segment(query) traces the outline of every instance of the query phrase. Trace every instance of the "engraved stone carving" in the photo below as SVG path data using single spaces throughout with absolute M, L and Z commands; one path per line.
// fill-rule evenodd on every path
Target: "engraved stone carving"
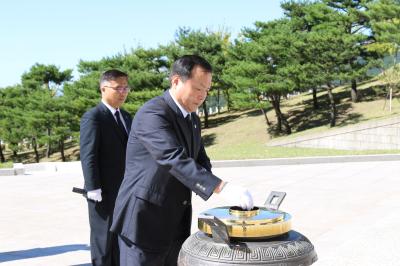
M 198 232 L 190 236 L 183 245 L 179 255 L 178 266 L 217 265 L 258 265 L 256 266 L 265 265 L 294 266 L 303 266 L 310 265 L 317 260 L 317 255 L 311 242 L 304 235 L 292 230 L 285 234 L 277 237 L 260 241 L 238 242 L 233 242 L 229 245 L 222 243 L 215 243 L 212 238 L 202 232 Z

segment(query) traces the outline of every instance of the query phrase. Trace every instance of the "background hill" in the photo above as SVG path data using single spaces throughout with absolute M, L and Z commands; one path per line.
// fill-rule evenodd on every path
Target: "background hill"
M 312 93 L 307 93 L 291 96 L 282 102 L 282 110 L 290 116 L 289 122 L 293 130 L 292 135 L 277 136 L 273 134 L 273 126 L 269 127 L 260 111 L 252 110 L 222 114 L 211 118 L 211 128 L 203 130 L 203 137 L 205 141 L 207 151 L 212 159 L 239 159 L 308 156 L 366 154 L 400 153 L 400 150 L 378 150 L 356 151 L 328 149 L 275 147 L 266 147 L 271 140 L 284 140 L 328 131 L 369 121 L 383 119 L 400 115 L 400 94 L 397 90 L 393 95 L 391 112 L 389 108 L 388 90 L 380 80 L 373 80 L 360 85 L 359 90 L 362 101 L 353 103 L 349 97 L 349 86 L 337 87 L 334 91 L 338 112 L 337 125 L 333 129 L 329 125 L 329 105 L 322 103 L 329 100 L 326 92 L 319 92 L 318 98 L 321 108 L 316 110 L 312 108 Z M 267 113 L 270 122 L 275 125 L 275 113 L 270 109 Z
M 310 156 L 365 154 L 400 153 L 400 150 L 379 150 L 357 151 L 326 149 L 275 147 L 268 147 L 267 144 L 271 141 L 289 139 L 332 130 L 329 125 L 329 109 L 327 104 L 322 104 L 328 99 L 325 90 L 317 94 L 321 108 L 317 110 L 312 109 L 312 93 L 305 93 L 297 95 L 293 95 L 282 101 L 282 109 L 284 113 L 290 114 L 291 119 L 289 120 L 294 132 L 290 135 L 281 136 L 273 134 L 276 120 L 275 113 L 270 107 L 266 113 L 272 126 L 268 126 L 261 111 L 255 109 L 226 112 L 209 116 L 209 128 L 203 129 L 202 133 L 208 154 L 212 160 L 241 159 Z M 383 119 L 400 115 L 400 95 L 398 91 L 393 94 L 392 109 L 390 113 L 387 95 L 387 88 L 378 80 L 373 80 L 360 85 L 359 91 L 363 101 L 355 103 L 351 102 L 348 86 L 337 87 L 334 92 L 338 110 L 337 128 L 379 119 Z M 79 160 L 79 146 L 75 143 L 67 142 L 65 152 L 67 161 Z M 61 156 L 59 152 L 51 154 L 50 158 L 45 158 L 45 149 L 40 149 L 40 161 L 61 161 Z M 19 159 L 26 163 L 35 161 L 33 151 L 19 153 Z M 8 159 L 12 154 L 8 152 L 4 154 Z

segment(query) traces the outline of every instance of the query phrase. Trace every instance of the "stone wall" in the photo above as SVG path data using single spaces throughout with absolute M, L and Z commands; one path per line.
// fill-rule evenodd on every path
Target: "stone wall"
M 372 121 L 352 126 L 347 126 L 343 128 L 334 128 L 322 133 L 304 136 L 288 140 L 276 141 L 271 141 L 268 146 L 302 147 L 315 148 L 324 148 L 348 150 L 375 150 L 384 149 L 391 150 L 400 149 L 400 116 L 383 120 Z

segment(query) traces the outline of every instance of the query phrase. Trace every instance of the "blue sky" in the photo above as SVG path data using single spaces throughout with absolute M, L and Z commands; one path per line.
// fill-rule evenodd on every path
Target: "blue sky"
M 135 48 L 139 45 L 147 48 L 169 43 L 174 40 L 175 31 L 180 27 L 187 27 L 203 30 L 207 28 L 213 30 L 226 29 L 232 33 L 234 38 L 243 27 L 252 27 L 255 21 L 268 21 L 282 17 L 283 13 L 280 7 L 280 0 L 211 0 L 193 1 L 171 0 L 167 1 L 141 0 L 116 0 L 112 1 L 96 0 L 13 0 L 0 3 L 1 14 L 0 19 L 0 88 L 19 83 L 21 75 L 35 63 L 48 64 L 54 64 L 62 69 L 70 68 L 74 69 L 80 60 L 96 60 Z

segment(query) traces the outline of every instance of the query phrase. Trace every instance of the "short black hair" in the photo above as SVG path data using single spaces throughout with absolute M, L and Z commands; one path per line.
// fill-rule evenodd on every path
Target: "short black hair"
M 169 78 L 170 76 L 170 80 L 175 75 L 177 75 L 184 81 L 191 78 L 192 72 L 195 66 L 199 66 L 207 72 L 212 72 L 212 67 L 209 62 L 200 56 L 196 55 L 184 55 L 176 60 L 172 66 L 171 72 Z
M 121 77 L 124 77 L 128 79 L 128 75 L 124 72 L 121 71 L 117 69 L 111 69 L 102 73 L 101 77 L 100 78 L 100 82 L 99 80 L 100 86 L 103 82 L 108 81 L 110 81 L 115 80 Z

